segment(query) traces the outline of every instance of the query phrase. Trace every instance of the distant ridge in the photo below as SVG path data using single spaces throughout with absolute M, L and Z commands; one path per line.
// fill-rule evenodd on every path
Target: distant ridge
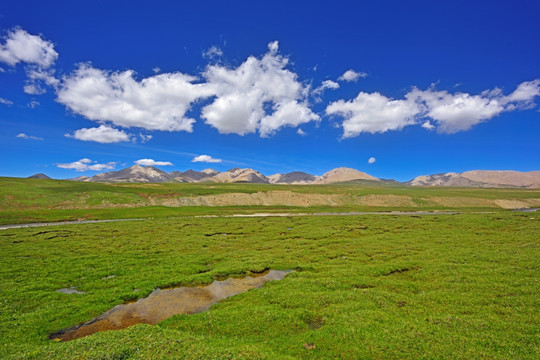
M 270 184 L 332 184 L 342 182 L 371 182 L 375 184 L 398 184 L 429 187 L 436 186 L 465 187 L 492 188 L 519 188 L 540 189 L 540 171 L 522 172 L 506 170 L 476 170 L 459 173 L 453 172 L 419 176 L 410 181 L 402 183 L 387 179 L 379 179 L 366 173 L 350 168 L 342 167 L 331 170 L 320 176 L 298 171 L 282 174 L 277 174 L 266 176 L 253 169 L 247 168 L 234 168 L 224 172 L 220 172 L 213 169 L 206 169 L 201 171 L 189 170 L 183 172 L 173 171 L 169 173 L 151 166 L 134 165 L 130 167 L 116 171 L 102 173 L 91 177 L 81 176 L 70 180 L 89 182 L 120 182 L 143 183 L 181 182 L 190 183 L 200 182 L 219 183 L 247 183 Z M 37 174 L 30 177 L 48 179 L 45 174 Z
M 39 173 L 32 175 L 26 178 L 33 179 L 51 179 L 50 177 L 42 173 Z
M 406 183 L 413 186 L 443 186 L 466 187 L 482 187 L 486 188 L 493 187 L 499 188 L 506 187 L 514 187 L 536 189 L 540 189 L 540 171 L 522 172 L 506 170 L 474 170 L 461 173 L 448 173 L 429 175 L 425 175 L 419 176 Z
M 118 171 L 109 172 L 98 174 L 84 181 L 99 182 L 129 182 L 152 183 L 157 183 L 173 181 L 175 179 L 168 173 L 151 166 L 144 167 L 139 165 L 135 165 Z

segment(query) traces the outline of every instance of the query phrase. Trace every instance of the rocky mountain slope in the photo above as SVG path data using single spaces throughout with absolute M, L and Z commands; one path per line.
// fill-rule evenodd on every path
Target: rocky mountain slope
M 303 172 L 294 171 L 289 173 L 283 174 L 278 173 L 267 177 L 270 183 L 275 184 L 309 184 L 314 182 L 319 177 Z
M 234 168 L 225 172 L 219 173 L 207 179 L 209 181 L 221 183 L 269 183 L 268 178 L 257 171 L 250 169 L 244 169 Z
M 174 181 L 174 177 L 168 173 L 152 166 L 145 166 L 136 165 L 117 171 L 107 172 L 96 175 L 83 181 L 100 182 L 128 182 L 151 183 L 157 183 Z
M 461 173 L 449 173 L 419 176 L 407 183 L 413 186 L 446 186 L 469 187 L 517 187 L 535 189 L 540 189 L 540 171 L 525 172 L 511 171 L 473 170 Z
M 211 177 L 215 175 L 219 174 L 219 172 L 213 169 L 207 169 L 200 171 L 195 171 L 190 169 L 184 172 L 174 171 L 169 174 L 177 181 L 182 182 L 202 182 Z

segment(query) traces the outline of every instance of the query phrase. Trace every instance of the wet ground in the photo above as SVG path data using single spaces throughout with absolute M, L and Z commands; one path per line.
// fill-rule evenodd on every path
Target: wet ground
M 221 281 L 216 280 L 210 285 L 194 287 L 182 287 L 163 290 L 157 289 L 148 296 L 133 303 L 117 306 L 96 318 L 88 322 L 51 334 L 48 338 L 66 341 L 72 340 L 93 334 L 97 332 L 108 330 L 117 330 L 141 323 L 154 324 L 177 314 L 191 314 L 204 312 L 220 300 L 255 288 L 259 288 L 268 281 L 282 280 L 290 271 L 271 270 L 259 275 L 247 276 L 243 278 L 231 278 Z
M 373 215 L 401 215 L 408 216 L 415 215 L 419 216 L 434 215 L 451 215 L 460 214 L 460 212 L 432 211 L 412 211 L 408 212 L 400 211 L 390 211 L 388 212 L 335 212 L 313 213 L 266 213 L 244 214 L 220 215 L 209 215 L 191 216 L 195 218 L 212 218 L 235 217 L 288 217 L 311 216 L 350 216 Z M 82 224 L 86 224 L 112 222 L 135 221 L 144 221 L 150 219 L 140 218 L 135 219 L 121 219 L 99 220 L 87 220 L 67 221 L 55 222 L 33 223 L 22 224 L 0 225 L 0 230 L 14 229 L 19 228 L 27 228 L 59 225 Z M 168 218 L 172 220 L 177 218 Z M 186 217 L 178 217 L 182 219 Z

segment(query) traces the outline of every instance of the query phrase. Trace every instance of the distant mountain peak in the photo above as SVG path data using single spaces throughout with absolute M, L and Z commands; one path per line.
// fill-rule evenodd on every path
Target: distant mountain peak
M 50 177 L 42 173 L 39 173 L 32 175 L 27 178 L 36 179 L 51 179 Z
M 357 180 L 366 180 L 379 181 L 379 179 L 368 174 L 351 168 L 344 167 L 340 167 L 331 170 L 321 176 L 315 181 L 312 183 L 317 184 L 326 184 L 330 183 L 350 181 Z
M 117 171 L 101 173 L 91 177 L 82 176 L 70 180 L 80 181 L 103 182 L 132 182 L 151 183 L 174 182 L 196 182 L 282 184 L 328 184 L 360 180 L 367 180 L 382 183 L 391 180 L 382 180 L 352 168 L 341 167 L 330 170 L 321 176 L 317 176 L 299 171 L 295 171 L 283 174 L 279 173 L 268 177 L 251 168 L 233 168 L 224 172 L 219 172 L 213 169 L 207 169 L 200 171 L 190 169 L 184 172 L 174 171 L 168 173 L 153 166 L 141 166 L 137 164 Z M 442 186 L 465 187 L 516 187 L 536 189 L 540 189 L 540 171 L 522 172 L 507 170 L 474 170 L 461 173 L 452 172 L 418 176 L 405 184 L 413 186 Z M 35 174 L 30 178 L 50 178 L 43 174 Z

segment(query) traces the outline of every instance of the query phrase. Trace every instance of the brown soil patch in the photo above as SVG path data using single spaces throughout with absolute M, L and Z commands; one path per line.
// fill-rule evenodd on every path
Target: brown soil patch
M 462 197 L 431 197 L 427 199 L 438 205 L 450 207 L 479 207 L 477 206 L 486 207 L 495 207 L 494 201 L 489 199 L 485 199 Z
M 531 205 L 527 202 L 522 201 L 518 200 L 506 200 L 500 199 L 494 201 L 496 205 L 504 209 L 514 209 L 529 208 L 530 206 Z
M 390 207 L 400 206 L 405 207 L 415 207 L 416 205 L 409 196 L 389 195 L 376 195 L 354 196 L 339 194 L 311 194 L 297 193 L 289 191 L 269 191 L 249 194 L 245 193 L 234 193 L 202 196 L 173 198 L 165 199 L 154 197 L 149 197 L 150 205 L 175 206 L 226 206 L 247 205 L 270 206 L 296 206 L 300 207 L 315 206 L 366 205 L 367 206 Z

